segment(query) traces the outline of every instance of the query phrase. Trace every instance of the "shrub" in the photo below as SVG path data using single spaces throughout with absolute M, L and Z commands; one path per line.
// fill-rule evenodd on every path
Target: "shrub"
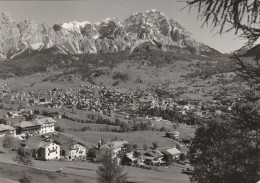
M 59 132 L 64 132 L 64 128 L 59 127 L 61 126 L 57 126 L 56 125 L 55 130 Z
M 7 120 L 3 118 L 1 119 L 0 120 L 0 124 L 5 124 L 6 125 L 7 124 Z
M 154 149 L 157 149 L 158 147 L 158 143 L 157 142 L 153 142 L 152 145 Z
M 7 135 L 7 137 L 6 135 L 3 139 L 3 146 L 4 148 L 8 148 L 9 149 L 9 153 L 12 149 L 20 147 L 20 141 L 16 138 L 12 136 Z
M 28 172 L 25 171 L 23 177 L 19 179 L 19 182 L 22 183 L 30 183 L 31 181 L 31 176 L 29 176 Z

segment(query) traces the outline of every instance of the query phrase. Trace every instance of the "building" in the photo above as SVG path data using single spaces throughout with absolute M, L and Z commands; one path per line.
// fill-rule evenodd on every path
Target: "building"
M 155 149 L 156 150 L 150 150 L 143 153 L 142 158 L 144 159 L 144 163 L 150 165 L 160 165 L 163 161 L 162 162 L 163 156 L 163 155 L 159 150 Z
M 82 141 L 79 139 L 76 140 L 76 139 L 67 135 L 60 133 L 56 133 L 58 134 L 52 134 L 47 138 L 51 139 L 56 142 L 60 147 L 60 157 L 63 158 L 70 160 L 72 160 L 78 158 L 84 158 L 86 155 L 86 144 Z
M 0 137 L 2 137 L 6 135 L 10 135 L 15 136 L 16 134 L 16 129 L 9 125 L 0 124 Z
M 46 138 L 42 136 L 33 136 L 26 140 L 23 145 L 25 148 L 33 151 L 33 157 L 37 158 L 35 159 L 46 160 L 56 160 L 60 159 L 60 146 L 54 141 L 50 139 Z
M 16 129 L 16 134 L 19 135 L 24 136 L 26 135 L 31 136 L 40 134 L 41 126 L 41 125 L 36 122 L 30 121 L 22 121 L 22 122 L 15 124 L 14 125 Z
M 128 144 L 128 142 L 124 140 L 120 140 L 122 141 L 116 141 L 110 142 L 106 144 L 101 145 L 101 140 L 98 144 L 97 150 L 95 151 L 96 161 L 103 161 L 104 156 L 109 149 L 111 149 L 113 154 L 114 159 L 115 158 L 125 146 L 125 144 Z
M 48 117 L 47 118 L 43 118 L 36 120 L 36 124 L 37 122 L 40 126 L 41 125 L 39 133 L 41 134 L 50 133 L 55 131 L 55 125 L 56 121 L 52 118 Z
M 168 132 L 164 135 L 166 135 L 166 137 L 179 141 L 180 132 L 178 131 L 171 131 L 173 132 Z
M 38 157 L 39 159 L 48 160 L 53 160 L 58 159 L 56 160 L 60 159 L 60 146 L 55 142 L 49 139 L 44 141 L 43 141 L 37 146 L 39 147 L 38 152 Z
M 19 111 L 10 111 L 9 113 L 8 111 L 6 117 L 17 118 L 22 118 L 23 116 L 21 112 Z
M 181 151 L 176 148 L 177 147 L 173 147 L 171 148 L 162 150 L 161 152 L 163 153 L 165 157 L 171 156 L 173 159 L 178 159 L 180 154 L 181 154 Z M 167 159 L 169 158 L 164 158 Z
M 134 152 L 128 152 L 130 153 L 126 153 L 122 160 L 122 163 L 125 165 L 129 165 L 131 166 L 135 164 L 136 165 L 141 166 L 139 165 L 144 165 L 144 159 L 141 157 L 143 156 L 137 157 L 134 156 Z

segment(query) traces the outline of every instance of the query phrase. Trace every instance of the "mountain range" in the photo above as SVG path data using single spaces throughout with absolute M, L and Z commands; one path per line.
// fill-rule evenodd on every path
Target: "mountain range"
M 59 53 L 68 54 L 74 54 L 93 53 L 98 54 L 109 53 L 113 53 L 122 51 L 126 51 L 130 53 L 134 51 L 159 50 L 203 55 L 212 54 L 220 54 L 218 51 L 208 46 L 193 39 L 191 33 L 186 30 L 182 25 L 173 19 L 169 18 L 161 12 L 156 10 L 151 10 L 143 12 L 138 12 L 133 14 L 122 22 L 115 18 L 107 18 L 99 22 L 91 23 L 87 21 L 79 22 L 76 21 L 48 26 L 45 24 L 39 24 L 32 20 L 25 20 L 20 22 L 16 22 L 9 13 L 2 13 L 0 17 L 0 60 L 4 60 L 11 59 L 27 50 L 37 50 L 39 51 L 51 48 L 55 48 Z

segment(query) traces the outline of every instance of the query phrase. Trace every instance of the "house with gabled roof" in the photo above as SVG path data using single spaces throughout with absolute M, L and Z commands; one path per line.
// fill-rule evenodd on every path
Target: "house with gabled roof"
M 103 161 L 103 158 L 107 151 L 107 150 L 111 149 L 112 151 L 114 156 L 112 157 L 116 157 L 116 155 L 126 146 L 124 145 L 129 143 L 128 142 L 124 140 L 117 140 L 115 141 L 114 141 L 101 145 L 101 140 L 98 144 L 98 145 L 97 149 L 95 153 L 96 159 L 96 161 Z
M 168 159 L 169 155 L 170 156 L 175 159 L 178 159 L 180 154 L 183 153 L 175 147 L 171 147 L 173 148 L 162 149 L 161 151 L 164 155 L 164 159 Z
M 144 161 L 145 164 L 158 165 L 160 165 L 162 163 L 163 155 L 159 150 L 155 149 L 150 149 L 150 150 L 143 152 L 143 154 L 141 156 Z
M 25 135 L 33 136 L 34 135 L 38 135 L 40 133 L 41 125 L 36 122 L 32 121 L 23 121 L 21 122 L 20 122 L 16 124 L 14 124 L 14 126 L 16 129 L 16 134 L 18 134 L 22 136 Z
M 36 159 L 47 160 L 56 160 L 60 159 L 60 147 L 58 143 L 51 139 L 45 138 L 41 136 L 33 136 L 26 140 L 23 145 L 24 145 L 25 149 L 28 149 L 33 151 L 33 155 Z
M 72 160 L 76 158 L 84 158 L 86 154 L 86 150 L 87 144 L 85 144 L 82 140 L 76 139 L 67 135 L 60 133 L 55 133 L 57 134 L 52 134 L 47 137 L 50 139 L 51 139 L 57 143 L 60 147 L 60 156 L 69 160 Z
M 56 121 L 53 118 L 49 117 L 44 117 L 46 118 L 41 118 L 37 120 L 36 119 L 36 123 L 40 124 L 41 126 L 39 133 L 41 134 L 50 133 L 55 131 L 55 125 Z

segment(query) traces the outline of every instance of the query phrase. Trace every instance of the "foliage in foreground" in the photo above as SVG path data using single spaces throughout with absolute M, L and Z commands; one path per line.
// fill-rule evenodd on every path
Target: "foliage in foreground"
M 30 183 L 32 178 L 30 177 L 32 176 L 29 176 L 28 172 L 25 171 L 23 177 L 19 179 L 19 182 L 22 183 Z
M 127 182 L 127 173 L 124 173 L 124 169 L 119 165 L 118 164 L 118 159 L 113 157 L 113 153 L 111 149 L 109 149 L 104 156 L 103 160 L 102 165 L 98 167 L 97 172 L 97 177 L 98 183 L 123 183 Z
M 14 161 L 22 164 L 28 166 L 32 166 L 32 154 L 31 150 L 25 149 L 24 147 L 20 147 L 17 151 L 17 153 L 16 157 Z
M 17 148 L 20 146 L 20 141 L 16 138 L 12 136 L 8 135 L 4 137 L 3 140 L 3 147 L 8 149 L 9 151 L 9 153 L 12 149 Z
M 255 67 L 244 65 L 242 61 L 240 64 L 239 71 L 240 75 L 248 82 L 249 89 L 245 89 L 241 97 L 240 101 L 236 103 L 231 112 L 219 119 L 214 121 L 207 121 L 205 125 L 197 129 L 194 139 L 190 147 L 189 156 L 191 164 L 194 165 L 194 173 L 191 178 L 192 182 L 213 183 L 234 183 L 238 182 L 249 183 L 253 183 L 260 180 L 260 108 L 259 104 L 260 98 L 260 88 L 257 86 L 260 81 L 259 64 Z

